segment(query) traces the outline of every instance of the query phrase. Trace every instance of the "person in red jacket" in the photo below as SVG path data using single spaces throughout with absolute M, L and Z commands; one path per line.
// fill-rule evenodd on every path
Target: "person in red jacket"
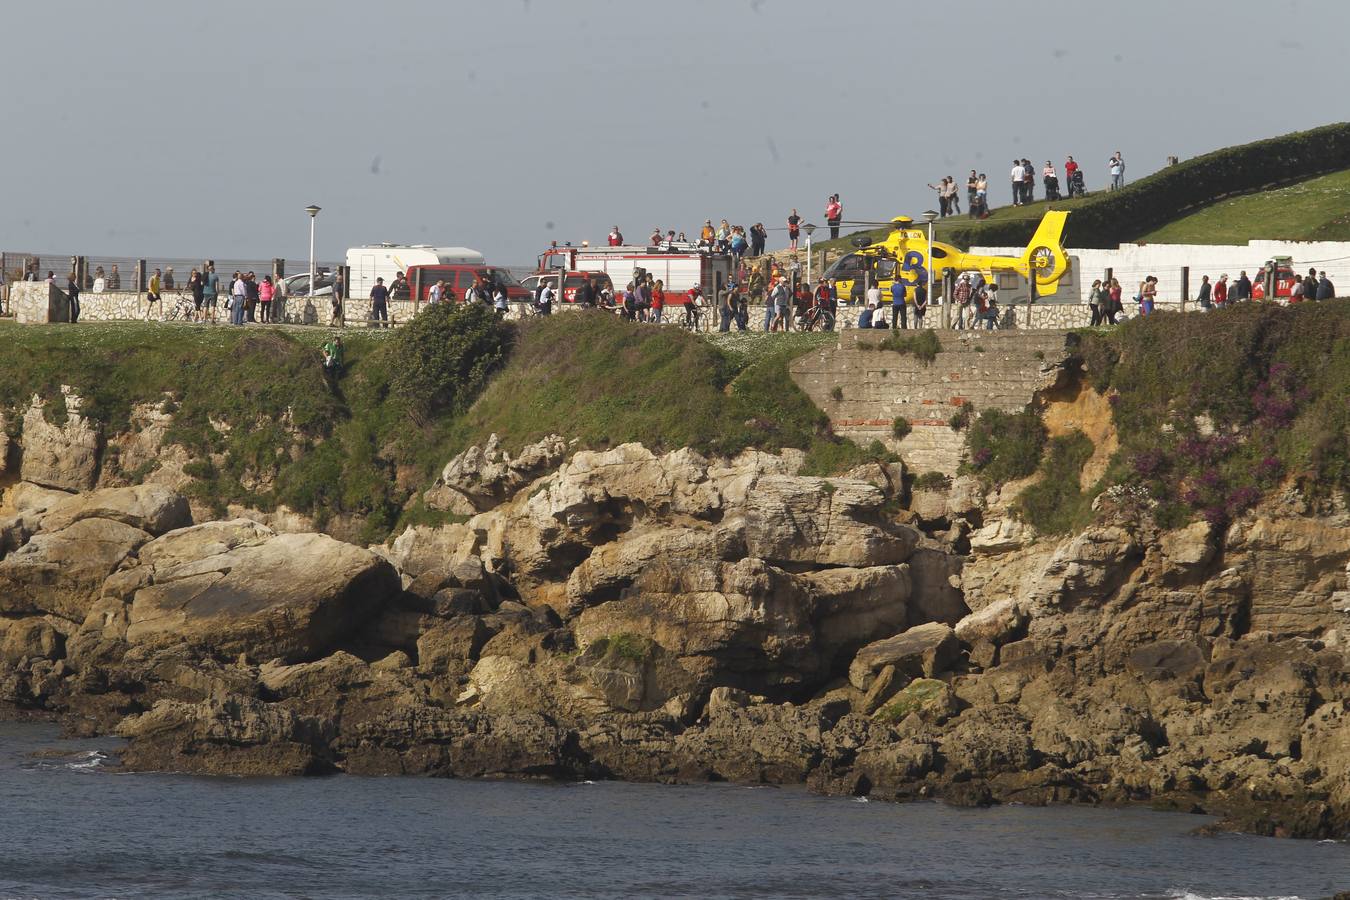
M 1218 281 L 1214 284 L 1212 293 L 1214 306 L 1222 308 L 1227 305 L 1228 291 L 1228 276 L 1226 273 L 1221 275 Z
M 608 246 L 621 246 L 624 242 L 623 236 L 616 224 L 608 236 Z
M 663 280 L 657 279 L 654 283 L 651 293 L 650 307 L 651 317 L 650 321 L 657 324 L 661 324 L 665 302 L 665 298 Z

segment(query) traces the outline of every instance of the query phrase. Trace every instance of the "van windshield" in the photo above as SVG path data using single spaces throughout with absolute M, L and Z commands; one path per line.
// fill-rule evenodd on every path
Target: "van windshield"
M 522 286 L 520 281 L 507 269 L 498 267 L 491 267 L 488 270 L 498 284 L 505 286 L 514 286 L 518 287 Z

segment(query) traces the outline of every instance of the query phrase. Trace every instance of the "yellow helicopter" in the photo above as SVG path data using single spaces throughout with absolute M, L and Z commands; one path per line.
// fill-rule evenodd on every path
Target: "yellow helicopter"
M 914 288 L 927 282 L 930 259 L 933 267 L 932 280 L 940 292 L 945 275 L 978 272 L 991 281 L 998 272 L 1015 273 L 1026 279 L 1034 276 L 1038 298 L 1054 295 L 1070 264 L 1061 243 L 1068 211 L 1046 211 L 1025 251 L 1020 257 L 972 254 L 934 240 L 931 249 L 924 230 L 909 217 L 901 216 L 891 220 L 891 230 L 884 240 L 861 247 L 836 261 L 826 270 L 824 278 L 835 281 L 838 296 L 843 299 L 853 296 L 854 284 L 870 272 L 871 282 L 882 290 L 885 303 L 891 302 L 890 289 L 897 280 L 906 285 L 906 298 L 912 301 Z

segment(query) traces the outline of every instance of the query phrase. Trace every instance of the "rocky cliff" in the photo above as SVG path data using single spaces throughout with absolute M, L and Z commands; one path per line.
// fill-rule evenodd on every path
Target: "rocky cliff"
M 26 430 L 23 465 L 0 510 L 0 696 L 11 710 L 57 714 L 76 733 L 116 733 L 129 738 L 122 762 L 133 769 L 249 774 L 326 772 L 806 783 L 821 791 L 895 798 L 940 797 L 956 803 L 1137 802 L 1221 814 L 1230 828 L 1305 836 L 1344 836 L 1350 828 L 1349 508 L 1339 492 L 1313 500 L 1290 485 L 1223 524 L 1158 525 L 1155 500 L 1121 489 L 1100 494 L 1091 526 L 1065 537 L 1040 536 L 1011 514 L 1018 486 L 991 489 L 969 476 L 920 492 L 900 464 L 869 464 L 832 479 L 801 475 L 801 451 L 709 457 L 684 449 L 659 455 L 633 443 L 603 451 L 579 450 L 557 435 L 512 456 L 491 442 L 450 459 L 425 502 L 471 516 L 462 523 L 408 528 L 387 544 L 360 548 L 279 518 L 219 516 L 166 483 L 94 488 L 78 450 L 85 441 L 76 410 L 61 428 Z

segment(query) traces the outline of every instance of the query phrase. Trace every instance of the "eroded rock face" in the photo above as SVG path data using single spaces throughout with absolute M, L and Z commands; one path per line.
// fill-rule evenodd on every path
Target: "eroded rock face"
M 1345 503 L 1327 500 L 1316 511 L 1272 499 L 1220 534 L 1199 523 L 1164 532 L 1143 512 L 1103 507 L 1094 526 L 1070 537 L 1039 536 L 1006 518 L 1009 492 L 985 496 L 976 483 L 955 484 L 924 534 L 895 521 L 896 487 L 884 466 L 864 467 L 841 479 L 799 477 L 800 454 L 746 453 L 731 461 L 626 446 L 549 462 L 520 485 L 518 460 L 484 453 L 479 468 L 498 466 L 480 497 L 503 496 L 463 525 L 412 529 L 370 552 L 315 534 L 282 534 L 247 518 L 185 527 L 176 497 L 143 489 L 77 497 L 25 483 L 10 490 L 0 521 L 0 701 L 61 712 L 78 728 L 127 734 L 131 767 L 250 774 L 340 770 L 361 773 L 804 782 L 819 790 L 899 798 L 938 796 L 961 804 L 1152 801 L 1225 815 L 1235 828 L 1337 837 L 1350 832 L 1350 591 Z
M 23 418 L 21 479 L 46 487 L 70 491 L 92 490 L 97 480 L 100 437 L 98 429 L 80 414 L 82 400 L 67 388 L 63 388 L 67 420 L 59 425 L 46 421 L 43 400 L 35 396 Z
M 434 508 L 455 511 L 484 511 L 502 503 L 539 476 L 556 467 L 565 457 L 567 442 L 560 435 L 550 435 L 526 447 L 514 457 L 501 450 L 497 437 L 494 433 L 483 447 L 473 446 L 452 459 L 445 467 L 438 482 L 428 493 L 428 503 Z
M 244 654 L 255 659 L 311 660 L 359 628 L 401 588 L 396 571 L 385 561 L 371 552 L 316 534 L 286 534 L 250 539 L 207 557 L 179 563 L 172 547 L 154 551 L 165 558 L 163 566 L 151 562 L 144 586 L 135 591 L 131 604 L 127 640 L 133 646 L 161 646 L 185 642 L 224 655 Z M 200 533 L 181 540 L 202 541 Z M 222 529 L 210 539 L 220 539 Z

